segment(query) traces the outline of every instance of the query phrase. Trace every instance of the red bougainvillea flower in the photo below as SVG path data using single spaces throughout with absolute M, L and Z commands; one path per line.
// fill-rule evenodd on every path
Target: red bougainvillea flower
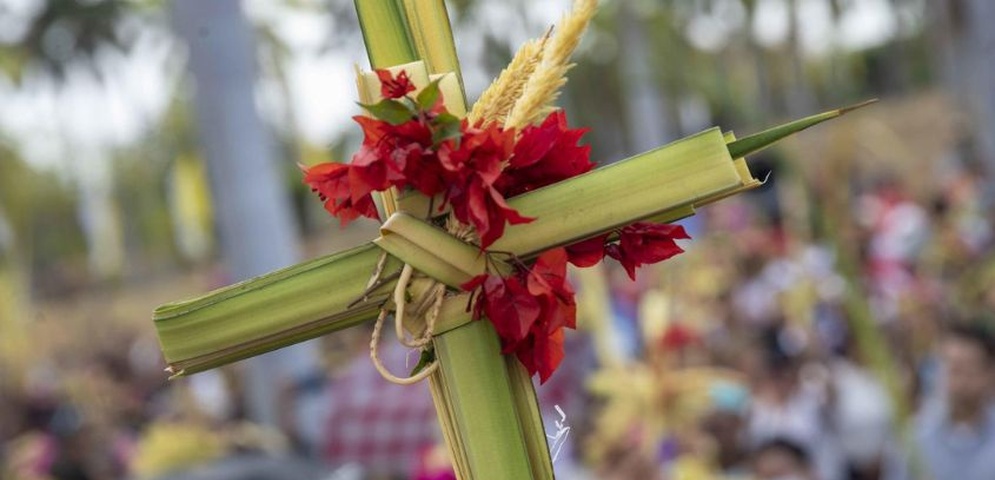
M 549 332 L 563 327 L 576 328 L 576 315 L 575 292 L 566 277 L 567 255 L 565 248 L 555 248 L 541 254 L 528 273 L 527 282 L 529 293 L 538 299 L 541 309 L 540 315 Z
M 407 156 L 394 154 L 398 149 L 409 144 L 417 146 L 422 141 L 431 142 L 431 132 L 416 121 L 410 121 L 400 125 L 395 125 L 379 120 L 358 116 L 353 119 L 360 125 L 364 133 L 364 141 L 358 152 L 354 155 L 348 169 L 348 184 L 339 184 L 340 192 L 347 187 L 353 205 L 359 204 L 374 191 L 381 191 L 394 186 L 403 187 L 408 180 L 404 173 Z
M 402 148 L 396 148 L 391 154 L 392 162 L 402 167 L 404 179 L 400 184 L 399 188 L 409 186 L 430 197 L 445 191 L 447 183 L 447 176 L 445 171 L 441 166 L 435 151 L 418 143 L 411 143 Z
M 540 378 L 540 383 L 545 383 L 563 360 L 564 356 L 564 329 L 555 329 L 552 333 L 548 333 L 535 326 L 526 340 L 516 345 L 513 351 L 531 375 L 538 373 Z
M 605 256 L 605 245 L 608 238 L 608 233 L 584 240 L 565 247 L 568 256 L 569 262 L 580 268 L 584 268 L 593 266 L 600 262 Z
M 386 145 L 393 149 L 402 149 L 412 144 L 416 144 L 427 148 L 433 145 L 432 131 L 427 119 L 423 117 L 417 118 L 398 125 L 393 125 L 387 124 L 387 132 L 389 140 Z
M 505 163 L 510 157 L 513 151 L 515 139 L 513 131 L 503 129 L 493 124 L 484 128 L 470 127 L 466 121 L 460 124 L 463 131 L 460 141 L 451 140 L 444 142 L 439 148 L 439 161 L 446 170 L 452 173 L 453 180 L 465 180 L 476 175 L 485 185 L 493 185 L 501 174 Z
M 376 73 L 381 83 L 381 93 L 384 98 L 393 99 L 401 98 L 414 91 L 415 87 L 411 82 L 406 72 L 402 71 L 395 77 L 389 70 L 383 69 L 377 69 Z
M 334 216 L 338 217 L 343 226 L 362 215 L 371 218 L 379 218 L 374 202 L 369 192 L 362 193 L 354 189 L 350 177 L 350 165 L 335 163 L 322 163 L 309 168 L 301 166 L 304 173 L 304 181 L 319 197 L 324 203 L 325 209 Z
M 382 149 L 368 147 L 364 145 L 353 157 L 349 174 L 350 182 L 354 192 L 360 196 L 375 191 L 381 191 L 399 183 L 404 182 L 405 178 L 402 171 L 404 167 L 403 161 L 399 164 L 394 157 Z
M 501 340 L 503 353 L 514 353 L 532 375 L 538 373 L 541 382 L 545 382 L 563 359 L 563 328 L 576 328 L 576 307 L 573 289 L 566 278 L 567 253 L 562 247 L 544 252 L 530 269 L 517 271 L 506 277 L 495 275 L 480 275 L 461 287 L 465 290 L 476 292 L 473 307 L 474 318 L 479 319 L 484 315 L 492 322 Z
M 691 238 L 681 225 L 661 224 L 639 222 L 620 229 L 619 244 L 606 246 L 606 254 L 619 261 L 626 270 L 630 278 L 635 280 L 635 270 L 642 265 L 655 263 L 665 260 L 683 252 L 683 249 L 678 246 L 675 240 Z
M 448 173 L 449 186 L 446 200 L 451 203 L 455 217 L 462 222 L 474 226 L 480 238 L 481 249 L 485 249 L 502 236 L 506 223 L 517 224 L 530 222 L 534 219 L 521 215 L 507 204 L 502 194 L 494 185 L 502 175 L 502 168 L 512 152 L 514 145 L 514 133 L 493 125 L 482 129 L 469 127 L 463 122 L 464 131 L 461 141 L 446 141 L 440 147 L 438 155 L 439 162 Z
M 524 340 L 539 317 L 541 309 L 538 300 L 530 294 L 525 285 L 517 275 L 505 278 L 497 275 L 480 275 L 461 287 L 467 290 L 481 289 L 473 309 L 474 318 L 478 319 L 485 315 L 492 323 L 502 341 L 502 347 L 506 349 Z
M 559 110 L 552 113 L 539 125 L 525 126 L 514 147 L 514 154 L 497 187 L 507 196 L 513 196 L 564 180 L 586 172 L 595 166 L 590 160 L 590 147 L 577 145 L 588 129 L 569 129 L 564 112 Z
M 427 118 L 422 116 L 399 125 L 393 125 L 384 121 L 362 116 L 358 116 L 353 118 L 362 127 L 364 134 L 363 147 L 375 153 L 386 170 L 386 178 L 391 186 L 400 188 L 411 187 L 428 196 L 433 196 L 445 190 L 446 176 L 433 147 L 433 132 Z M 381 177 L 374 177 L 366 180 L 372 184 Z
M 532 222 L 534 218 L 525 217 L 521 215 L 507 204 L 503 196 L 492 186 L 488 186 L 481 181 L 479 177 L 473 177 L 462 193 L 466 196 L 457 196 L 452 198 L 454 216 L 462 222 L 472 224 L 480 237 L 480 247 L 483 251 L 503 235 L 506 224 L 519 224 Z
M 392 133 L 391 124 L 378 119 L 359 115 L 352 117 L 355 122 L 359 124 L 363 132 L 364 136 L 363 145 L 372 147 L 376 147 L 389 138 L 386 134 Z
M 432 132 L 427 122 L 420 118 L 414 118 L 408 121 L 395 125 L 379 119 L 362 116 L 354 116 L 353 120 L 360 125 L 364 134 L 363 145 L 373 148 L 381 148 L 389 151 L 399 148 L 404 148 L 410 144 L 416 144 L 427 147 L 432 146 Z
M 594 166 L 589 159 L 589 147 L 576 145 L 586 130 L 567 128 L 565 114 L 555 111 L 539 125 L 526 127 L 517 140 L 515 132 L 493 124 L 485 127 L 469 125 L 444 110 L 437 83 L 429 84 L 414 100 L 406 95 L 415 89 L 404 72 L 394 76 L 387 70 L 377 70 L 386 99 L 376 104 L 364 106 L 374 118 L 359 116 L 354 118 L 364 132 L 364 142 L 347 169 L 327 167 L 317 170 L 329 177 L 325 182 L 335 187 L 312 188 L 322 194 L 329 212 L 343 217 L 343 224 L 360 215 L 372 215 L 375 211 L 370 193 L 394 187 L 399 189 L 412 188 L 430 197 L 444 194 L 440 207 L 451 205 L 454 216 L 462 223 L 473 226 L 480 239 L 481 250 L 486 249 L 502 236 L 507 224 L 519 224 L 533 221 L 509 206 L 506 198 L 586 172 Z

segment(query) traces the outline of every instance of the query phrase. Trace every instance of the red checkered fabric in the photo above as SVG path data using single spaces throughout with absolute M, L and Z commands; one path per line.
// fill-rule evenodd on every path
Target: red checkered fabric
M 354 359 L 344 376 L 334 381 L 330 388 L 331 407 L 329 412 L 324 453 L 327 460 L 334 465 L 353 463 L 361 465 L 368 473 L 382 475 L 409 475 L 417 466 L 420 454 L 428 447 L 442 442 L 427 381 L 408 386 L 394 385 L 383 379 L 373 366 L 368 356 L 362 355 Z M 589 344 L 583 336 L 571 332 L 566 340 L 567 359 L 546 384 L 536 388 L 548 434 L 556 434 L 554 422 L 560 419 L 554 407 L 558 404 L 567 416 L 567 425 L 576 425 L 584 421 L 584 395 L 582 379 L 594 361 Z M 381 343 L 380 357 L 391 371 L 401 374 L 409 371 L 417 361 L 417 354 L 388 338 Z
M 370 474 L 406 475 L 413 471 L 423 450 L 441 441 L 434 408 L 426 381 L 407 386 L 396 385 L 384 380 L 372 365 L 369 357 L 364 355 L 355 358 L 344 376 L 334 381 L 330 388 L 331 407 L 329 412 L 324 452 L 327 461 L 334 465 L 350 463 L 359 464 Z M 380 350 L 380 357 L 391 370 L 400 374 L 409 371 L 418 360 L 417 353 L 412 353 L 394 341 L 384 340 Z

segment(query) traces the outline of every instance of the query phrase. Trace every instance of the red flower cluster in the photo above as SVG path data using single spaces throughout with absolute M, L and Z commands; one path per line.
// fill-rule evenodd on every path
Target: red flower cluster
M 448 188 L 445 199 L 451 203 L 454 215 L 462 222 L 473 225 L 479 235 L 482 249 L 487 247 L 503 235 L 506 222 L 512 224 L 526 223 L 534 220 L 521 215 L 507 204 L 504 195 L 494 185 L 502 177 L 505 165 L 512 154 L 514 146 L 514 131 L 493 126 L 482 129 L 469 127 L 464 121 L 460 141 L 447 141 L 440 146 L 438 155 L 439 161 L 448 175 Z
M 620 262 L 631 279 L 635 280 L 636 269 L 643 265 L 656 263 L 670 258 L 685 251 L 676 243 L 676 239 L 691 239 L 684 228 L 678 225 L 637 222 L 617 230 L 618 243 L 609 243 L 611 232 L 576 243 L 566 247 L 570 262 L 579 267 L 593 266 L 602 260 L 606 255 Z
M 503 235 L 506 224 L 526 223 L 533 220 L 521 215 L 507 204 L 506 198 L 589 171 L 594 165 L 589 159 L 590 147 L 577 145 L 585 129 L 568 129 L 563 112 L 552 113 L 541 125 L 525 127 L 516 140 L 516 132 L 492 125 L 486 127 L 470 125 L 445 111 L 437 82 L 433 82 L 414 98 L 407 95 L 416 89 L 403 71 L 395 77 L 387 70 L 377 70 L 384 100 L 376 104 L 364 106 L 375 118 L 355 117 L 364 132 L 364 143 L 349 165 L 322 164 L 305 170 L 305 182 L 325 201 L 325 208 L 344 224 L 361 216 L 378 218 L 370 193 L 394 187 L 401 189 L 412 188 L 428 196 L 442 194 L 446 204 L 450 204 L 457 219 L 474 227 L 481 239 L 481 249 L 485 249 Z
M 576 307 L 573 289 L 566 277 L 567 253 L 562 247 L 542 253 L 530 269 L 520 269 L 510 276 L 480 275 L 461 287 L 471 292 L 480 289 L 473 307 L 474 318 L 478 319 L 485 315 L 493 323 L 502 343 L 503 353 L 514 353 L 531 374 L 539 373 L 541 383 L 545 382 L 563 359 L 563 327 L 576 328 Z
M 372 198 L 369 193 L 352 187 L 354 181 L 350 177 L 358 176 L 357 169 L 344 164 L 330 163 L 323 163 L 305 170 L 304 182 L 311 186 L 312 190 L 317 192 L 327 211 L 338 217 L 343 225 L 361 216 L 365 216 L 373 218 L 377 217 L 377 210 Z
M 501 340 L 504 353 L 515 353 L 531 374 L 539 373 L 541 383 L 546 381 L 563 358 L 563 327 L 576 328 L 576 307 L 573 290 L 566 278 L 566 266 L 568 261 L 580 267 L 594 266 L 607 255 L 621 262 L 631 279 L 635 280 L 635 270 L 642 265 L 657 263 L 683 252 L 674 240 L 690 238 L 682 226 L 647 223 L 636 223 L 617 230 L 618 243 L 609 242 L 610 232 L 563 248 L 557 248 L 544 252 L 530 269 L 519 268 L 511 276 L 480 275 L 461 287 L 465 290 L 475 292 L 477 297 L 473 307 L 474 318 L 486 316 L 494 325 Z
M 506 225 L 533 221 L 511 208 L 505 199 L 588 172 L 594 165 L 589 159 L 590 147 L 577 145 L 586 129 L 569 129 L 563 111 L 552 112 L 541 124 L 524 127 L 519 133 L 496 126 L 470 125 L 445 111 L 437 82 L 433 82 L 413 98 L 409 95 L 416 89 L 404 71 L 395 76 L 385 70 L 377 70 L 383 101 L 363 107 L 374 117 L 354 117 L 364 132 L 364 142 L 349 164 L 324 163 L 305 169 L 304 182 L 317 192 L 327 210 L 344 224 L 361 216 L 377 218 L 378 214 L 371 193 L 392 188 L 413 189 L 432 197 L 441 194 L 458 220 L 475 228 L 483 251 L 503 235 Z M 575 328 L 576 314 L 574 292 L 565 275 L 568 261 L 582 267 L 594 265 L 607 255 L 620 261 L 632 279 L 638 266 L 659 262 L 682 252 L 675 240 L 689 237 L 681 226 L 638 223 L 616 230 L 618 243 L 610 243 L 608 234 L 542 253 L 532 267 L 521 267 L 508 276 L 482 274 L 461 287 L 474 295 L 473 312 L 476 319 L 485 316 L 493 323 L 501 341 L 504 353 L 514 353 L 532 374 L 538 373 L 544 383 L 563 359 L 564 327 Z
M 554 111 L 539 125 L 525 126 L 514 146 L 514 153 L 497 182 L 497 187 L 505 196 L 514 196 L 588 172 L 595 166 L 589 159 L 591 147 L 578 145 L 579 140 L 589 129 L 569 129 L 564 111 Z

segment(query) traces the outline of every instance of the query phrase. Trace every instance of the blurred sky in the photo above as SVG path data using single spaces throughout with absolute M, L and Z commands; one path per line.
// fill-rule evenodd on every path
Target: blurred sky
M 136 29 L 138 37 L 129 55 L 105 52 L 100 60 L 107 75 L 101 79 L 82 69 L 70 70 L 68 81 L 59 85 L 43 78 L 30 78 L 19 88 L 0 79 L 0 129 L 13 139 L 25 159 L 36 166 L 63 170 L 85 183 L 103 184 L 109 181 L 110 165 L 107 160 L 109 149 L 134 143 L 156 125 L 185 76 L 182 47 L 161 28 L 152 28 L 137 21 L 124 27 Z M 317 9 L 298 9 L 275 0 L 245 0 L 245 9 L 256 24 L 268 24 L 290 48 L 293 55 L 286 66 L 292 107 L 298 123 L 299 135 L 313 145 L 327 145 L 351 125 L 349 118 L 356 113 L 353 77 L 354 64 L 365 65 L 365 53 L 357 30 L 336 49 L 327 48 L 337 20 Z M 887 0 L 854 0 L 834 27 L 828 0 L 802 0 L 798 10 L 803 51 L 815 57 L 838 49 L 862 49 L 879 45 L 901 32 Z M 553 22 L 569 7 L 569 0 L 545 0 L 528 4 L 526 25 L 514 2 L 487 2 L 470 21 L 512 44 L 519 44 Z M 713 12 L 696 16 L 685 31 L 693 45 L 706 50 L 719 50 L 733 33 L 747 27 L 745 13 L 739 0 L 719 0 Z M 760 6 L 752 30 L 759 43 L 770 46 L 787 41 L 789 12 L 785 0 L 759 0 Z M 456 31 L 468 92 L 473 96 L 487 85 L 491 78 L 475 60 L 482 58 L 483 36 Z M 41 0 L 0 0 L 8 14 L 0 16 L 0 38 L 19 36 Z M 284 98 L 273 79 L 261 79 L 257 93 L 257 105 L 265 118 L 277 118 Z M 46 41 L 54 50 L 68 40 L 52 34 Z M 655 8 L 652 1 L 636 0 L 638 8 Z

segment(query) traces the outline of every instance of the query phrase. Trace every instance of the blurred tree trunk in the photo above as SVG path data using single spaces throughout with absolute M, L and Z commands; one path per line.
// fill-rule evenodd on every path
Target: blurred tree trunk
M 908 34 L 901 9 L 909 4 L 908 0 L 891 0 L 893 18 L 896 26 L 896 35 L 889 43 L 885 49 L 885 63 L 885 68 L 890 74 L 890 89 L 899 94 L 905 94 L 909 92 L 914 81 L 913 58 L 915 54 L 914 41 Z
M 967 0 L 967 10 L 962 13 L 964 25 L 967 30 L 963 47 L 966 54 L 966 60 L 962 66 L 968 77 L 968 104 L 975 107 L 975 121 L 979 152 L 989 173 L 995 173 L 995 27 L 995 3 L 991 0 Z
M 79 196 L 77 206 L 79 219 L 87 242 L 89 272 L 97 278 L 104 280 L 120 278 L 125 262 L 124 242 L 120 208 L 113 194 L 113 180 L 97 180 L 82 178 L 78 182 Z
M 801 24 L 799 12 L 798 0 L 789 0 L 788 4 L 789 14 L 789 29 L 788 48 L 791 84 L 787 90 L 786 107 L 787 113 L 793 118 L 799 117 L 813 113 L 817 107 L 816 95 L 813 91 L 807 75 L 805 63 L 805 54 L 801 41 Z
M 962 30 L 962 18 L 963 0 L 952 0 L 948 2 L 929 2 L 926 13 L 928 20 L 928 34 L 933 50 L 931 57 L 933 61 L 932 69 L 937 73 L 938 80 L 947 86 L 958 91 L 964 86 L 961 70 L 964 61 L 959 54 L 962 50 L 960 35 Z
M 619 6 L 617 27 L 620 31 L 620 48 L 624 82 L 622 91 L 629 130 L 626 155 L 630 155 L 650 150 L 677 138 L 679 133 L 668 117 L 668 113 L 671 109 L 668 100 L 661 92 L 661 87 L 652 69 L 651 55 L 645 30 L 645 21 L 634 11 L 630 3 L 622 2 Z
M 748 113 L 752 116 L 751 120 L 764 124 L 768 123 L 772 114 L 773 106 L 770 76 L 771 66 L 766 49 L 757 40 L 754 27 L 758 2 L 754 0 L 746 0 L 744 4 L 747 13 L 745 31 L 745 39 L 753 60 L 755 76 L 755 98 L 754 103 L 756 109 Z
M 934 50 L 935 68 L 949 91 L 960 92 L 960 101 L 974 116 L 976 151 L 982 164 L 991 174 L 995 172 L 995 89 L 995 31 L 992 27 L 995 21 L 995 3 L 990 0 L 950 0 L 943 2 L 928 2 L 929 33 Z
M 252 31 L 241 10 L 239 0 L 176 0 L 173 4 L 175 29 L 189 47 L 188 65 L 196 87 L 194 103 L 200 140 L 209 167 L 222 255 L 234 280 L 246 279 L 294 263 L 299 256 L 296 238 L 298 227 L 294 221 L 289 196 L 285 190 L 274 156 L 276 150 L 272 135 L 263 124 L 256 111 L 254 99 L 255 60 Z M 256 421 L 272 425 L 278 421 L 277 398 L 280 381 L 289 381 L 289 376 L 316 365 L 316 345 L 312 343 L 275 352 L 249 361 L 246 380 L 247 412 Z

